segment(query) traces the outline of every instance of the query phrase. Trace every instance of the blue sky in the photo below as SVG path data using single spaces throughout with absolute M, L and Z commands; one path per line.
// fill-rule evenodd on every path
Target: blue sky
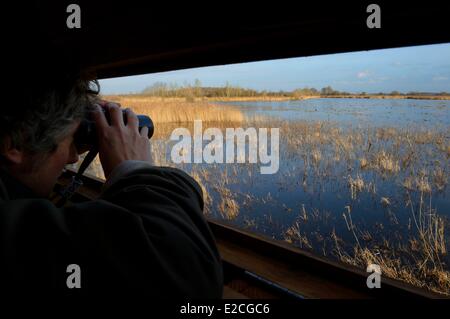
M 175 83 L 179 85 L 193 84 L 195 79 L 199 79 L 202 85 L 210 87 L 223 86 L 228 82 L 230 85 L 259 90 L 269 90 L 276 91 L 281 90 L 290 91 L 296 88 L 313 87 L 319 89 L 329 85 L 338 90 L 358 93 L 363 91 L 369 93 L 398 91 L 402 92 L 415 91 L 438 92 L 446 91 L 450 93 L 450 43 L 443 44 L 390 49 L 366 51 L 338 54 L 296 58 L 198 68 L 126 77 L 100 80 L 101 94 L 137 93 L 156 82 Z

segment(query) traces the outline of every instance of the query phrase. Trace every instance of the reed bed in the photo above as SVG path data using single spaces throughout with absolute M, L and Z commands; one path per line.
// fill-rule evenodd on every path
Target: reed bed
M 213 104 L 201 101 L 191 103 L 179 98 L 164 99 L 160 98 L 138 97 L 109 96 L 105 99 L 121 104 L 124 107 L 129 107 L 136 113 L 150 116 L 154 123 L 189 123 L 195 120 L 201 120 L 204 122 L 243 122 L 245 118 L 244 114 L 236 107 Z

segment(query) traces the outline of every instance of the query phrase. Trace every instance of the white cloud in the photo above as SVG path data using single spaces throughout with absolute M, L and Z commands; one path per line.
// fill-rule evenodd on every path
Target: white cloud
M 357 73 L 357 78 L 365 78 L 369 76 L 370 75 L 369 71 L 362 71 Z

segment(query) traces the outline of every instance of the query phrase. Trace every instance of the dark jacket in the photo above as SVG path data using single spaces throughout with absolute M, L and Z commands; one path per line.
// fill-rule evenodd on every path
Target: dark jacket
M 33 198 L 33 192 L 4 172 L 0 176 L 0 290 L 7 291 L 34 292 L 51 291 L 60 294 L 95 294 L 99 293 L 128 294 L 138 293 L 160 298 L 220 298 L 222 294 L 222 265 L 213 237 L 203 214 L 203 203 L 201 190 L 198 185 L 189 175 L 178 169 L 153 167 L 145 163 L 120 176 L 115 176 L 97 200 L 76 204 L 62 208 L 55 207 L 53 203 L 46 199 Z M 67 267 L 72 264 L 78 265 L 80 270 L 81 288 L 68 288 L 67 279 L 76 271 Z

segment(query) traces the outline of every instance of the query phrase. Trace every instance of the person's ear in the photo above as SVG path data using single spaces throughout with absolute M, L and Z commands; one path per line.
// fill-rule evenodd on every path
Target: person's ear
M 13 164 L 21 164 L 24 160 L 24 152 L 12 146 L 11 137 L 7 136 L 3 139 L 3 143 L 1 151 L 4 158 L 5 158 L 10 162 Z

